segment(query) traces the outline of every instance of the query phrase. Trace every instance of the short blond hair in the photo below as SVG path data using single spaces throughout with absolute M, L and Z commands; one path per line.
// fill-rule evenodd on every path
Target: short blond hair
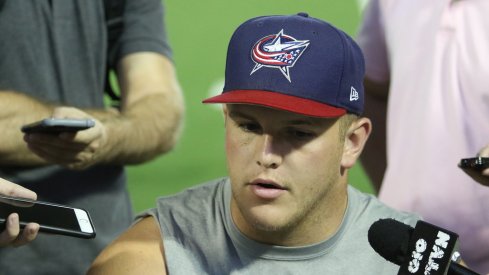
M 339 132 L 340 140 L 343 141 L 345 140 L 347 131 L 353 122 L 357 120 L 358 118 L 358 116 L 354 114 L 347 113 L 339 118 Z

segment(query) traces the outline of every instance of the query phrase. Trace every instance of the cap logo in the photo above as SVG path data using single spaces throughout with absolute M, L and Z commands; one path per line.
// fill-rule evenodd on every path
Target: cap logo
M 352 86 L 351 85 L 350 97 L 350 101 L 355 101 L 359 99 L 359 95 L 355 88 Z
M 251 58 L 256 63 L 250 75 L 263 67 L 266 67 L 279 69 L 289 82 L 291 82 L 289 68 L 293 67 L 304 51 L 310 44 L 309 40 L 298 40 L 288 35 L 284 34 L 282 29 L 279 33 L 266 36 L 257 41 L 253 47 L 251 53 Z

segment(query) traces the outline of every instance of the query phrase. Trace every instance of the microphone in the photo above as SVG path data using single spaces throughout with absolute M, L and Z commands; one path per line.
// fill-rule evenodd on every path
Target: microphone
M 373 249 L 385 259 L 395 264 L 401 266 L 397 275 L 481 275 L 455 262 L 451 261 L 452 255 L 457 247 L 458 239 L 458 234 L 420 220 L 414 228 L 410 226 L 393 219 L 380 219 L 372 224 L 368 232 L 368 240 Z

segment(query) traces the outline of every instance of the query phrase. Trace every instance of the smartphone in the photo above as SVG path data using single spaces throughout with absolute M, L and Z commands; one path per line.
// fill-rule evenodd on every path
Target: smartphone
M 6 220 L 11 213 L 16 213 L 19 215 L 20 227 L 24 228 L 27 223 L 34 222 L 40 224 L 40 232 L 58 234 L 88 239 L 95 238 L 96 232 L 92 221 L 88 212 L 84 209 L 74 208 L 63 205 L 40 201 L 36 201 L 27 199 L 11 197 L 0 195 L 0 229 L 2 232 L 5 227 Z
M 460 164 L 460 168 L 465 168 L 472 169 L 477 171 L 481 171 L 487 168 L 489 168 L 489 158 L 487 157 L 475 157 L 473 158 L 467 158 L 461 159 Z
M 75 132 L 87 129 L 92 127 L 95 125 L 95 121 L 92 119 L 63 119 L 51 118 L 47 118 L 42 120 L 29 124 L 22 126 L 21 131 L 25 133 L 52 133 L 71 132 Z

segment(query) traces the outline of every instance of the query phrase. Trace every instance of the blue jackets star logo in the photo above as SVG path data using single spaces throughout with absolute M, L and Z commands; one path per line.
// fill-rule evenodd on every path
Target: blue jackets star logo
M 251 53 L 251 58 L 256 63 L 250 74 L 250 75 L 264 67 L 274 68 L 279 69 L 289 82 L 291 82 L 289 68 L 293 67 L 304 51 L 310 44 L 309 40 L 298 40 L 284 33 L 283 28 L 279 33 L 266 36 L 257 41 L 253 47 Z

